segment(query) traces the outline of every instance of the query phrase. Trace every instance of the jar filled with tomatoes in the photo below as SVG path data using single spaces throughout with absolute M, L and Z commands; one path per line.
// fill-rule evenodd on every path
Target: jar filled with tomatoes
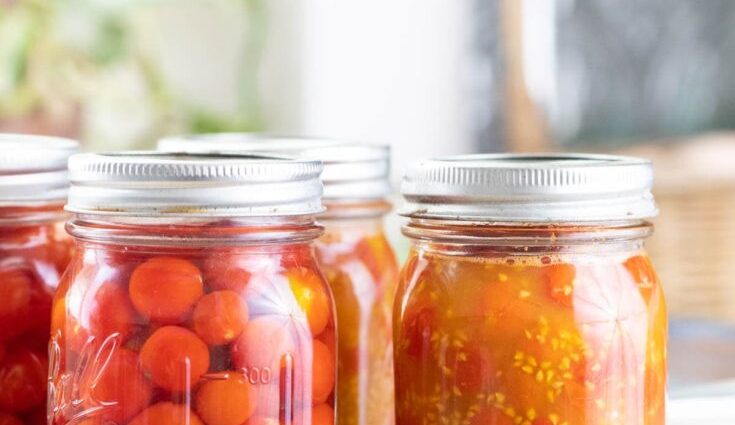
M 667 317 L 661 285 L 642 244 L 652 227 L 646 220 L 657 214 L 651 193 L 652 171 L 649 161 L 626 157 L 574 155 L 479 155 L 427 160 L 417 165 L 404 179 L 402 193 L 406 200 L 404 233 L 411 239 L 412 249 L 400 278 L 394 315 L 397 421 L 399 425 L 467 424 L 472 425 L 664 425 Z
M 392 333 L 392 311 L 398 268 L 394 253 L 385 235 L 383 219 L 391 207 L 387 199 L 391 192 L 389 177 L 389 149 L 384 146 L 374 146 L 327 140 L 240 134 L 214 134 L 163 139 L 158 146 L 163 150 L 196 152 L 217 151 L 240 152 L 271 152 L 321 160 L 325 164 L 322 178 L 326 211 L 318 217 L 326 232 L 316 243 L 317 258 L 334 294 L 338 324 L 338 347 L 337 412 L 338 422 L 343 425 L 389 425 L 395 423 Z
M 282 159 L 259 156 L 180 155 L 157 153 L 76 154 L 70 161 L 71 188 L 67 210 L 74 214 L 67 228 L 76 241 L 76 253 L 53 301 L 51 340 L 49 414 L 51 424 L 214 425 L 270 424 L 327 425 L 334 423 L 336 359 L 332 294 L 316 264 L 312 241 L 322 233 L 313 216 L 322 210 L 319 161 Z
M 52 298 L 60 278 L 71 256 L 72 244 L 62 226 L 66 216 L 63 210 L 68 188 L 66 165 L 68 157 L 78 149 L 78 144 L 71 140 L 39 136 L 4 134 L 0 136 L 0 206 L 0 324 L 0 424 L 45 424 L 46 378 L 48 360 L 47 355 Z

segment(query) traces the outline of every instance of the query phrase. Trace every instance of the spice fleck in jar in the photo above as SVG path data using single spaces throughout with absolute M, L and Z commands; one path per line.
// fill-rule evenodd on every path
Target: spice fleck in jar
M 253 156 L 229 156 L 150 153 L 81 154 L 70 158 L 71 189 L 67 209 L 74 215 L 67 227 L 76 242 L 77 250 L 54 301 L 51 343 L 49 413 L 52 424 L 111 424 L 156 425 L 333 424 L 336 367 L 335 324 L 331 292 L 317 266 L 312 242 L 323 232 L 313 219 L 321 209 L 320 162 Z
M 214 134 L 163 139 L 158 145 L 162 150 L 185 151 L 271 152 L 321 160 L 324 164 L 322 178 L 326 211 L 319 216 L 319 221 L 325 228 L 325 234 L 316 241 L 317 257 L 335 296 L 338 327 L 337 343 L 338 347 L 337 412 L 338 422 L 343 425 L 389 425 L 395 423 L 392 330 L 392 309 L 398 272 L 395 256 L 384 232 L 383 217 L 391 209 L 387 199 L 391 191 L 389 180 L 389 149 L 384 146 L 374 146 L 327 140 L 240 134 Z
M 661 285 L 642 244 L 652 228 L 646 220 L 657 213 L 651 194 L 652 174 L 650 162 L 633 158 L 577 155 L 479 155 L 428 160 L 417 165 L 404 179 L 402 193 L 406 200 L 404 233 L 411 239 L 411 252 L 400 279 L 394 315 L 397 421 L 399 425 L 465 424 L 572 425 L 664 425 L 667 317 Z
M 0 422 L 36 424 L 45 423 L 47 356 L 52 297 L 71 255 L 72 244 L 62 226 L 66 216 L 63 210 L 68 188 L 66 165 L 68 157 L 78 149 L 78 144 L 72 140 L 41 136 L 2 134 L 0 140 L 0 200 Z

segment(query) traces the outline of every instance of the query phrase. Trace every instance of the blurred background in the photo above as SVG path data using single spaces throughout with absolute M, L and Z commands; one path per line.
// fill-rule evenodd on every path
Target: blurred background
M 718 403 L 735 394 L 735 190 L 735 48 L 735 3 L 730 0 L 555 0 L 302 0 L 0 0 L 0 131 L 57 134 L 81 139 L 88 150 L 151 149 L 159 136 L 189 132 L 250 131 L 329 136 L 392 145 L 395 183 L 408 162 L 420 157 L 478 152 L 587 151 L 642 155 L 654 160 L 657 179 L 655 192 L 661 209 L 649 247 L 667 288 L 672 320 L 671 370 L 672 423 L 687 423 L 688 412 L 699 411 L 692 423 L 705 424 L 701 411 L 718 413 Z M 405 246 L 398 233 L 399 219 L 390 219 L 397 246 Z

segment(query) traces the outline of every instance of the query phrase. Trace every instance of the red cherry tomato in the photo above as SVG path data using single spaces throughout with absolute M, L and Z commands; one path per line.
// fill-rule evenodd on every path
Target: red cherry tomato
M 155 331 L 143 345 L 140 352 L 140 360 L 143 367 L 150 375 L 155 384 L 164 389 L 175 392 L 187 390 L 197 383 L 200 377 L 207 372 L 210 362 L 207 345 L 195 334 L 187 329 L 174 326 L 164 326 Z
M 96 289 L 91 300 L 85 300 L 82 306 L 82 316 L 87 318 L 86 322 L 89 323 L 89 330 L 96 339 L 101 340 L 117 334 L 123 343 L 134 333 L 134 326 L 137 322 L 136 313 L 130 300 L 126 289 L 121 285 L 115 282 L 105 282 Z
M 91 387 L 90 395 L 95 402 L 95 407 L 102 405 L 101 413 L 95 416 L 100 420 L 121 423 L 127 422 L 149 404 L 152 394 L 152 388 L 150 382 L 144 377 L 138 355 L 134 352 L 123 348 L 119 348 L 109 356 L 109 360 L 98 376 L 92 377 L 95 382 L 88 383 Z
M 225 374 L 219 379 L 215 378 L 207 381 L 199 387 L 195 397 L 196 410 L 207 425 L 242 425 L 253 413 L 255 409 L 255 397 L 254 388 L 243 375 L 233 371 Z
M 29 320 L 33 292 L 34 280 L 30 273 L 19 268 L 0 271 L 0 312 L 0 323 L 4 324 L 0 328 L 0 340 L 6 340 L 22 334 L 29 328 L 31 324 Z
M 128 425 L 204 425 L 204 422 L 190 409 L 184 405 L 167 402 L 161 402 L 147 408 L 134 418 Z
M 194 309 L 193 318 L 193 327 L 196 333 L 207 343 L 211 345 L 222 345 L 230 343 L 241 334 L 248 320 L 248 308 L 246 303 L 236 292 L 228 290 L 210 292 L 201 298 Z
M 34 407 L 42 404 L 45 400 L 48 366 L 47 360 L 42 355 L 26 349 L 22 348 L 9 352 L 0 366 L 0 410 L 15 413 L 24 412 Z
M 130 279 L 129 290 L 131 300 L 137 311 L 146 318 L 165 324 L 176 324 L 184 321 L 203 294 L 203 280 L 200 270 L 193 264 L 187 260 L 171 257 L 155 257 L 140 265 L 134 270 Z
M 214 290 L 232 290 L 239 294 L 243 294 L 251 278 L 251 273 L 247 267 L 247 263 L 240 256 L 229 254 L 217 253 L 205 260 L 203 266 L 203 272 L 205 283 Z

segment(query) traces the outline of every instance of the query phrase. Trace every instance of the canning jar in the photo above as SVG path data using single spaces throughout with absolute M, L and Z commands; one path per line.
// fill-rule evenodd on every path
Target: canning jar
M 68 187 L 66 169 L 67 157 L 78 149 L 77 142 L 65 139 L 39 136 L 4 134 L 0 137 L 0 206 L 0 423 L 15 424 L 19 423 L 38 424 L 45 423 L 47 352 L 52 297 L 60 278 L 70 258 L 72 245 L 63 228 L 65 217 L 63 209 Z
M 213 425 L 310 424 L 328 425 L 334 422 L 334 394 L 336 359 L 332 294 L 316 264 L 312 241 L 322 233 L 313 216 L 321 210 L 320 162 L 249 156 L 181 155 L 154 153 L 79 154 L 69 159 L 71 186 L 67 209 L 74 214 L 67 228 L 76 241 L 76 253 L 54 299 L 51 341 L 49 415 L 51 424 Z
M 337 412 L 338 422 L 343 425 L 389 425 L 395 423 L 392 335 L 392 311 L 398 268 L 394 253 L 385 235 L 383 217 L 392 209 L 387 199 L 391 192 L 389 177 L 389 149 L 384 146 L 375 146 L 328 140 L 241 134 L 214 134 L 163 139 L 158 145 L 162 150 L 187 151 L 273 152 L 322 160 L 324 164 L 322 178 L 326 211 L 319 216 L 319 221 L 325 228 L 325 234 L 316 241 L 317 258 L 334 294 L 338 326 L 338 349 Z
M 400 279 L 394 315 L 397 421 L 399 425 L 465 424 L 568 425 L 664 425 L 667 317 L 661 285 L 642 244 L 652 227 L 646 220 L 657 213 L 651 194 L 652 172 L 648 161 L 625 157 L 570 155 L 479 155 L 427 160 L 417 165 L 405 178 L 401 190 L 406 200 L 404 233 L 411 239 L 411 250 Z

